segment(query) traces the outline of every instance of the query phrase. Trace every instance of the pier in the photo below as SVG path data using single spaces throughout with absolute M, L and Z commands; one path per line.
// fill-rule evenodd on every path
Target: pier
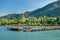
M 60 30 L 60 26 L 56 27 L 53 26 L 49 27 L 45 26 L 47 27 L 41 27 L 37 28 L 39 27 L 36 28 L 32 28 L 23 30 L 25 32 L 30 32 L 39 31 L 43 31 L 54 30 Z
M 54 30 L 60 30 L 60 26 L 44 26 L 46 27 L 42 26 L 44 27 L 8 27 L 9 30 L 16 31 L 21 31 L 28 32 L 39 31 L 43 31 Z
M 7 26 L 8 30 L 16 31 L 20 31 L 24 28 L 20 27 L 8 27 Z

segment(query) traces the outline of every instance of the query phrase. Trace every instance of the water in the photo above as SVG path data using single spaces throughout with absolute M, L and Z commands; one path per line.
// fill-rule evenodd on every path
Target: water
M 32 32 L 23 32 L 21 31 L 22 32 L 13 31 L 6 30 L 8 29 L 5 27 L 1 27 L 0 25 L 0 40 L 60 40 L 60 30 L 56 30 L 46 31 Z

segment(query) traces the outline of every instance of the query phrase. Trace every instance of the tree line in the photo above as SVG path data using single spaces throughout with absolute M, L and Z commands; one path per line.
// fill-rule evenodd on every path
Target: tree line
M 17 20 L 19 19 L 11 19 L 13 20 L 9 19 L 0 18 L 0 23 L 1 27 L 3 25 L 11 25 L 24 26 L 55 26 L 53 25 L 58 26 L 60 26 L 60 16 L 58 17 L 49 17 L 46 16 L 42 17 L 37 17 L 39 18 L 33 17 L 24 18 Z

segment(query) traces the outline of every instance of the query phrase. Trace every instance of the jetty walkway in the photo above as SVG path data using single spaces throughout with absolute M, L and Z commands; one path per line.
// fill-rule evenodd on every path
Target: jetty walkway
M 25 32 L 29 32 L 38 31 L 42 31 L 53 30 L 59 30 L 60 28 L 60 26 L 40 26 L 36 27 L 38 26 L 34 27 L 30 27 L 28 26 L 26 27 L 8 27 L 9 30 L 17 31 L 21 31 L 21 30 Z

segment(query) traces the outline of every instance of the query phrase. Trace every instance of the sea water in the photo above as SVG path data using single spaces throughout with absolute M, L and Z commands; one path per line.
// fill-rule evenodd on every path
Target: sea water
M 31 32 L 29 32 L 18 31 L 14 31 L 6 30 L 8 29 L 4 26 L 0 26 L 0 40 L 60 40 L 60 30 L 56 30 L 44 31 Z

